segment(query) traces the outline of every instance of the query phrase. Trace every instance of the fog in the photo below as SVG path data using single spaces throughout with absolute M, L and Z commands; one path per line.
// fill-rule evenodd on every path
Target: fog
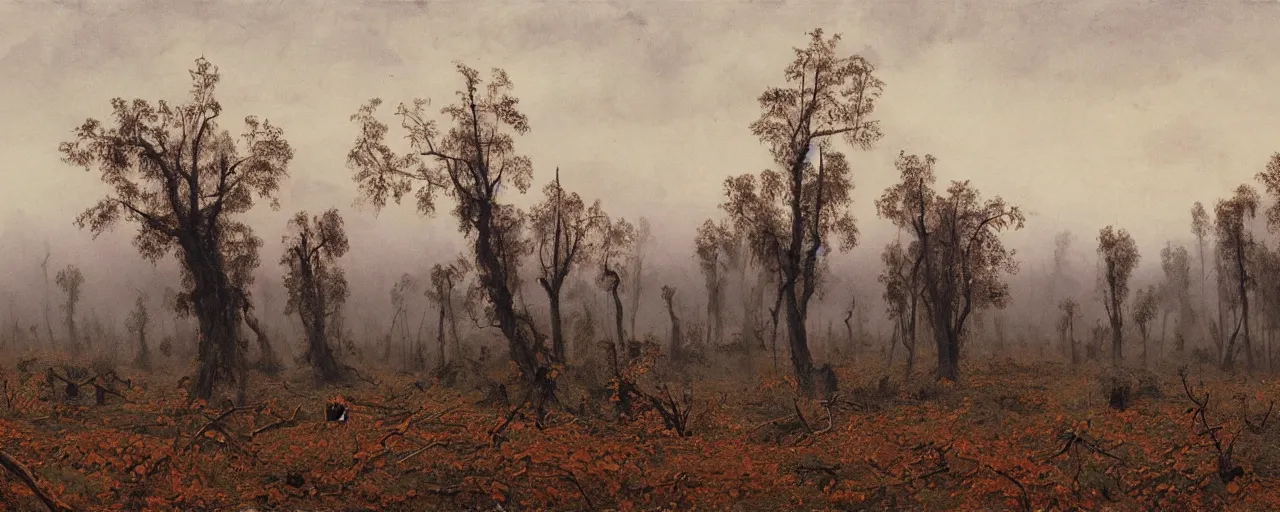
M 899 178 L 892 164 L 900 151 L 938 156 L 938 183 L 968 179 L 987 197 L 998 195 L 1028 210 L 1027 229 L 1003 236 L 1021 263 L 1011 308 L 1003 313 L 1051 336 L 1056 300 L 1041 297 L 1058 231 L 1075 232 L 1068 288 L 1085 307 L 1085 326 L 1103 315 L 1095 295 L 1097 232 L 1110 223 L 1131 231 L 1142 254 L 1134 289 L 1160 279 L 1159 250 L 1169 241 L 1194 249 L 1189 210 L 1195 200 L 1209 206 L 1264 169 L 1280 131 L 1280 64 L 1272 54 L 1280 45 L 1280 3 L 1261 1 L 1207 2 L 1023 2 L 954 1 L 706 2 L 334 2 L 299 4 L 276 2 L 7 2 L 0 6 L 0 263 L 0 318 L 41 329 L 45 282 L 39 265 L 49 244 L 49 276 L 73 263 L 85 274 L 83 313 L 120 331 L 136 290 L 146 291 L 158 307 L 165 287 L 180 288 L 173 258 L 152 266 L 129 244 L 135 228 L 126 222 L 96 240 L 71 221 L 108 192 L 96 174 L 62 163 L 57 148 L 86 117 L 106 118 L 111 97 L 182 101 L 190 83 L 185 71 L 201 55 L 220 67 L 223 127 L 237 134 L 244 115 L 259 115 L 282 127 L 296 154 L 276 212 L 260 203 L 245 219 L 265 242 L 255 290 L 269 323 L 289 347 L 301 343 L 296 319 L 284 319 L 280 237 L 294 211 L 342 210 L 352 249 L 341 261 L 350 283 L 349 323 L 387 322 L 391 315 L 389 290 L 402 273 L 417 275 L 467 249 L 446 207 L 432 219 L 417 214 L 410 199 L 377 213 L 360 203 L 345 159 L 358 127 L 347 118 L 370 97 L 393 105 L 419 96 L 447 103 L 457 88 L 454 59 L 482 70 L 500 66 L 510 74 L 532 129 L 516 146 L 534 162 L 534 184 L 528 194 L 508 198 L 523 208 L 533 203 L 558 166 L 565 187 L 631 221 L 647 217 L 653 228 L 639 322 L 642 331 L 662 331 L 666 321 L 658 289 L 666 283 L 679 287 L 681 308 L 700 318 L 706 301 L 691 241 L 706 218 L 720 219 L 724 178 L 771 166 L 770 156 L 747 127 L 760 114 L 756 98 L 766 87 L 782 83 L 782 70 L 815 26 L 844 36 L 843 50 L 861 53 L 874 63 L 887 86 L 875 112 L 885 136 L 872 150 L 849 152 L 857 187 L 852 208 L 863 234 L 857 249 L 830 255 L 832 276 L 810 321 L 810 331 L 822 337 L 856 293 L 871 336 L 888 337 L 878 276 L 881 248 L 899 232 L 876 214 L 873 201 Z M 61 333 L 58 287 L 51 285 L 55 333 Z M 531 281 L 523 294 L 535 305 L 546 299 Z

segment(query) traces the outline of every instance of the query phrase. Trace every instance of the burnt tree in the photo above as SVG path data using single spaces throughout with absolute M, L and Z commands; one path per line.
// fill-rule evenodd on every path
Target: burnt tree
M 227 270 L 228 237 L 247 239 L 248 229 L 234 220 L 236 216 L 250 210 L 258 198 L 271 200 L 274 206 L 280 180 L 286 177 L 293 153 L 280 128 L 249 115 L 239 142 L 216 123 L 223 109 L 213 94 L 220 77 L 217 69 L 201 57 L 190 74 L 193 82 L 188 103 L 174 105 L 162 100 L 154 105 L 144 100 L 113 99 L 110 123 L 90 119 L 76 129 L 74 139 L 59 146 L 65 162 L 88 169 L 96 167 L 111 192 L 77 218 L 77 225 L 89 228 L 96 237 L 123 219 L 139 226 L 134 241 L 143 257 L 154 262 L 171 253 L 180 259 L 184 273 L 183 311 L 195 312 L 200 330 L 195 378 L 191 380 L 191 397 L 209 399 L 217 382 L 226 379 L 244 381 L 244 355 L 239 333 L 240 311 L 235 287 Z
M 680 320 L 675 311 L 674 306 L 674 300 L 676 292 L 675 288 L 663 285 L 662 290 L 662 297 L 671 323 L 669 347 L 670 358 L 673 363 L 679 363 L 682 358 L 682 336 Z
M 519 211 L 502 202 L 500 193 L 514 189 L 522 194 L 530 187 L 533 167 L 530 158 L 516 153 L 514 135 L 527 133 L 530 124 L 512 93 L 513 85 L 506 72 L 494 68 L 490 81 L 484 81 L 476 70 L 457 62 L 456 69 L 463 81 L 455 102 L 440 109 L 449 124 L 443 131 L 426 113 L 427 100 L 400 105 L 396 113 L 408 134 L 410 153 L 398 154 L 384 143 L 388 127 L 374 116 L 382 100 L 372 99 L 351 117 L 361 128 L 357 139 L 347 158 L 362 195 L 377 208 L 384 208 L 389 198 L 398 202 L 417 185 L 417 206 L 422 215 L 434 214 L 438 197 L 443 193 L 455 201 L 454 213 L 462 233 L 473 243 L 479 283 L 489 303 L 488 311 L 508 343 L 509 354 L 529 383 L 540 383 L 539 375 L 547 373 L 535 354 L 540 342 L 532 322 L 516 308 L 517 264 L 521 255 Z
M 1223 262 L 1222 273 L 1225 282 L 1229 281 L 1234 289 L 1235 300 L 1239 307 L 1239 313 L 1235 326 L 1227 339 L 1220 364 L 1223 371 L 1230 371 L 1234 365 L 1237 341 L 1241 340 L 1241 347 L 1245 352 L 1247 365 L 1250 370 L 1254 369 L 1254 357 L 1250 325 L 1250 309 L 1249 292 L 1254 283 L 1249 272 L 1249 257 L 1257 243 L 1247 223 L 1255 217 L 1260 200 L 1256 191 L 1248 185 L 1240 185 L 1231 199 L 1219 200 L 1215 208 L 1215 231 L 1217 242 L 1217 253 Z M 1225 334 L 1226 326 L 1220 327 Z
M 1112 345 L 1111 349 L 1112 363 L 1118 366 L 1123 363 L 1123 306 L 1129 295 L 1129 281 L 1140 258 L 1137 247 L 1133 239 L 1125 229 L 1116 230 L 1113 226 L 1108 225 L 1099 232 L 1098 238 L 1099 244 L 1097 250 L 1102 265 L 1101 280 L 1104 307 L 1109 319 Z
M 858 55 L 842 56 L 836 53 L 841 36 L 824 37 L 822 29 L 813 30 L 807 47 L 794 49 L 795 58 L 784 71 L 785 86 L 768 88 L 758 99 L 762 114 L 749 128 L 769 148 L 776 168 L 760 172 L 757 188 L 753 175 L 727 181 L 728 200 L 722 207 L 740 225 L 749 225 L 757 241 L 751 245 L 765 253 L 761 259 L 776 261 L 780 274 L 781 307 L 785 309 L 793 369 L 799 386 L 807 396 L 813 394 L 814 363 L 808 345 L 807 320 L 809 303 L 816 289 L 820 257 L 834 246 L 831 239 L 840 239 L 842 249 L 851 249 L 857 242 L 856 222 L 848 212 L 853 184 L 846 157 L 835 149 L 831 139 L 841 137 L 852 148 L 869 149 L 882 137 L 876 121 L 869 119 L 883 87 L 869 61 Z
M 339 363 L 329 342 L 330 320 L 350 294 L 343 270 L 335 262 L 350 249 L 342 218 L 336 209 L 330 209 L 319 215 L 309 217 L 305 211 L 297 213 L 287 224 L 288 234 L 281 239 L 286 249 L 279 263 L 285 268 L 284 285 L 288 292 L 285 314 L 297 314 L 301 320 L 307 340 L 307 350 L 303 357 L 312 367 L 318 379 L 323 382 L 337 381 L 343 377 L 343 368 Z
M 878 214 L 913 235 L 912 252 L 918 258 L 922 301 L 937 346 L 938 378 L 953 381 L 959 380 L 960 351 L 972 313 L 1007 306 L 1010 289 L 1001 276 L 1016 273 L 1018 269 L 1014 251 L 1004 247 L 999 235 L 1004 231 L 1022 229 L 1026 219 L 1020 207 L 1008 204 L 999 196 L 984 201 L 968 181 L 953 181 L 944 195 L 933 191 L 935 158 L 931 155 L 921 157 L 900 153 L 895 165 L 901 174 L 901 181 L 885 190 L 876 203 Z
M 77 307 L 82 297 L 82 289 L 85 279 L 79 268 L 74 265 L 69 265 L 56 274 L 55 282 L 67 297 L 62 307 L 65 314 L 64 322 L 68 333 L 68 346 L 72 352 L 78 352 L 82 346 L 75 319 Z
M 553 358 L 563 364 L 566 360 L 566 343 L 563 325 L 562 298 L 565 281 L 576 266 L 588 260 L 594 250 L 597 232 L 604 217 L 598 200 L 588 206 L 577 193 L 567 192 L 561 187 L 559 168 L 557 168 L 555 179 L 544 188 L 545 199 L 530 210 L 530 218 L 532 230 L 536 243 L 540 272 L 538 282 L 548 296 Z

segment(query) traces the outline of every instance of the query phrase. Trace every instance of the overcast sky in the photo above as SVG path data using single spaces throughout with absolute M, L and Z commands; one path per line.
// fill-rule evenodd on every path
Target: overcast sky
M 356 262 L 378 258 L 427 264 L 454 252 L 453 218 L 421 219 L 408 204 L 377 216 L 351 211 L 356 189 L 344 161 L 357 129 L 347 118 L 367 99 L 379 96 L 392 105 L 420 96 L 448 102 L 459 85 L 450 61 L 508 70 L 533 130 L 517 144 L 534 161 L 536 194 L 558 165 L 566 187 L 603 202 L 614 215 L 650 217 L 661 246 L 686 265 L 695 227 L 716 212 L 725 176 L 763 169 L 770 158 L 747 127 L 759 114 L 756 98 L 767 86 L 782 84 L 782 70 L 813 27 L 844 34 L 843 51 L 861 53 L 877 65 L 886 87 L 876 113 L 885 135 L 875 150 L 851 154 L 857 185 L 854 210 L 867 237 L 854 256 L 874 258 L 890 233 L 886 222 L 875 217 L 872 201 L 898 177 L 891 164 L 899 151 L 936 154 L 940 179 L 970 179 L 986 196 L 999 195 L 1032 211 L 1027 231 L 1014 238 L 1014 245 L 1048 244 L 1053 232 L 1069 228 L 1080 235 L 1081 250 L 1091 254 L 1098 228 L 1113 223 L 1134 233 L 1149 266 L 1166 239 L 1188 237 L 1189 206 L 1198 199 L 1209 205 L 1258 172 L 1280 145 L 1280 2 L 1264 0 L 1180 1 L 1052 1 L 930 0 L 749 2 L 728 0 L 335 2 L 57 2 L 0 0 L 0 226 L 13 227 L 16 217 L 40 226 L 67 245 L 127 257 L 128 226 L 114 239 L 92 243 L 70 221 L 106 191 L 94 175 L 61 163 L 56 149 L 86 117 L 106 117 L 111 97 L 182 100 L 190 82 L 186 71 L 201 54 L 222 69 L 223 127 L 238 132 L 244 114 L 265 117 L 282 127 L 296 154 L 278 213 L 262 207 L 250 218 L 267 243 L 263 268 L 275 269 L 280 234 L 291 211 L 339 207 L 347 214 Z M 387 283 L 402 270 L 385 269 Z

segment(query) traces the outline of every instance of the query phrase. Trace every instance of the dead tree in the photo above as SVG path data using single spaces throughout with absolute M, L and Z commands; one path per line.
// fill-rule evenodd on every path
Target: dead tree
M 547 373 L 535 354 L 540 342 L 532 322 L 516 309 L 516 292 L 519 282 L 516 264 L 530 249 L 523 237 L 523 214 L 512 206 L 499 201 L 499 192 L 513 187 L 522 194 L 531 184 L 533 166 L 530 158 L 516 153 L 514 134 L 525 134 L 529 128 L 527 117 L 518 110 L 518 99 L 512 95 L 513 84 L 505 72 L 496 68 L 487 84 L 476 70 L 459 63 L 455 66 L 463 82 L 457 101 L 441 110 L 451 124 L 444 132 L 425 114 L 426 100 L 416 100 L 410 105 L 401 104 L 397 113 L 409 135 L 411 152 L 399 156 L 383 142 L 388 128 L 373 116 L 382 100 L 372 99 L 351 118 L 361 126 L 358 139 L 348 155 L 348 165 L 353 168 L 363 196 L 379 209 L 390 199 L 398 201 L 419 183 L 417 207 L 422 214 L 434 214 L 439 193 L 445 193 L 457 202 L 454 212 L 463 233 L 474 244 L 476 271 L 490 306 L 485 310 L 508 342 L 509 354 L 529 385 L 539 385 L 538 375 Z
M 1240 311 L 1236 324 L 1225 345 L 1220 363 L 1224 371 L 1233 370 L 1237 339 L 1242 340 L 1241 347 L 1245 351 L 1247 366 L 1251 371 L 1254 367 L 1254 357 L 1250 325 L 1250 312 L 1249 289 L 1254 285 L 1249 273 L 1248 257 L 1257 242 L 1246 224 L 1255 217 L 1260 201 L 1258 194 L 1249 185 L 1240 185 L 1232 198 L 1219 201 L 1215 208 L 1215 229 L 1217 241 L 1217 252 L 1226 264 L 1222 267 L 1235 290 L 1235 302 L 1239 305 Z
M 1148 363 L 1148 351 L 1149 329 L 1150 322 L 1154 319 L 1158 310 L 1158 294 L 1154 286 L 1149 286 L 1147 289 L 1141 290 L 1136 294 L 1134 307 L 1132 312 L 1132 316 L 1142 338 L 1142 361 L 1144 365 Z
M 869 62 L 859 55 L 838 56 L 839 34 L 826 38 L 820 29 L 813 30 L 807 47 L 795 49 L 795 58 L 785 70 L 785 86 L 768 88 L 758 99 L 762 114 L 749 128 L 769 148 L 776 168 L 761 172 L 758 182 L 753 174 L 727 179 L 724 209 L 751 236 L 760 261 L 775 262 L 781 276 L 780 287 L 794 374 L 803 393 L 813 395 L 815 370 L 806 327 L 810 301 L 817 288 L 820 258 L 834 248 L 851 249 L 857 242 L 857 224 L 846 208 L 851 203 L 852 173 L 844 155 L 835 149 L 831 139 L 842 138 L 852 149 L 870 149 L 881 136 L 878 123 L 870 118 L 884 85 Z
M 544 188 L 545 199 L 531 209 L 530 215 L 533 234 L 536 240 L 540 271 L 538 282 L 548 295 L 553 357 L 560 363 L 566 362 L 566 344 L 563 326 L 561 297 L 565 281 L 576 266 L 585 262 L 592 256 L 596 242 L 596 234 L 604 217 L 599 200 L 589 206 L 575 193 L 565 191 L 561 185 L 559 167 L 555 179 Z
M 624 312 L 623 303 L 619 291 L 624 279 L 615 263 L 627 254 L 635 239 L 635 228 L 625 219 L 606 219 L 601 220 L 600 229 L 600 257 L 601 265 L 600 282 L 612 299 L 615 312 L 614 323 L 617 339 L 617 344 L 614 349 L 613 364 L 615 373 L 621 372 L 622 368 L 637 355 L 638 347 L 628 338 L 624 328 Z
M 959 378 L 960 351 L 972 313 L 1006 306 L 1009 299 L 1008 285 L 1003 281 L 1003 275 L 1017 273 L 1018 265 L 1011 250 L 1005 248 L 999 235 L 1003 232 L 1024 227 L 1025 216 L 1019 206 L 1011 205 L 998 196 L 984 201 L 968 181 L 952 182 L 945 195 L 933 191 L 935 158 L 930 154 L 922 157 L 900 153 L 895 165 L 901 175 L 901 182 L 885 190 L 876 203 L 878 214 L 913 235 L 911 254 L 920 261 L 910 266 L 918 269 L 921 300 L 937 347 L 938 378 L 953 381 Z
M 56 283 L 66 296 L 66 300 L 62 307 L 65 314 L 65 324 L 68 334 L 68 348 L 73 352 L 78 352 L 82 347 L 75 319 L 77 306 L 82 297 L 82 289 L 85 279 L 79 268 L 74 265 L 70 265 L 58 272 L 55 279 Z
M 137 337 L 138 343 L 138 350 L 134 362 L 135 367 L 144 371 L 150 371 L 151 367 L 150 351 L 146 336 L 151 322 L 147 306 L 147 296 L 140 292 L 135 302 L 135 306 L 126 321 L 126 329 Z
M 1097 251 L 1103 265 L 1102 283 L 1103 303 L 1110 322 L 1112 341 L 1111 354 L 1113 364 L 1120 366 L 1123 362 L 1123 305 L 1129 294 L 1129 280 L 1140 259 L 1136 244 L 1125 229 L 1116 230 L 1109 225 L 1099 231 L 1099 243 Z
M 452 334 L 454 361 L 462 362 L 462 356 L 459 336 L 457 332 L 454 291 L 457 284 L 463 280 L 471 268 L 469 263 L 464 257 L 460 257 L 445 265 L 437 264 L 432 267 L 430 274 L 432 286 L 426 293 L 426 297 L 437 305 L 438 315 L 437 335 L 438 349 L 437 372 L 443 372 L 447 365 L 446 352 L 446 332 L 445 325 L 447 319 Z
M 671 325 L 670 334 L 670 358 L 673 363 L 679 363 L 682 358 L 682 337 L 680 320 L 676 314 L 673 305 L 676 289 L 669 286 L 662 286 L 662 298 L 666 306 Z
M 343 270 L 336 265 L 336 260 L 348 251 L 349 245 L 341 217 L 336 209 L 331 209 L 318 216 L 309 217 L 306 212 L 298 212 L 286 226 L 290 233 L 282 239 L 286 249 L 279 263 L 286 268 L 284 283 L 289 295 L 285 315 L 297 313 L 306 333 L 308 347 L 303 359 L 309 362 L 322 382 L 332 382 L 343 378 L 343 367 L 339 364 L 329 343 L 329 320 L 350 294 Z
M 182 262 L 184 290 L 179 304 L 184 312 L 195 313 L 200 327 L 196 376 L 192 381 L 191 397 L 210 399 L 216 383 L 228 379 L 244 384 L 245 370 L 244 355 L 239 333 L 240 312 L 235 285 L 229 273 L 229 252 L 256 253 L 251 230 L 233 218 L 252 209 L 255 197 L 274 201 L 294 154 L 280 128 L 252 116 L 245 118 L 245 129 L 239 149 L 235 139 L 216 122 L 223 109 L 213 94 L 220 77 L 217 69 L 201 57 L 191 72 L 190 102 L 180 105 L 114 98 L 110 124 L 91 119 L 76 129 L 74 140 L 59 145 L 65 162 L 88 169 L 95 166 L 112 192 L 77 218 L 77 224 L 99 236 L 123 218 L 138 225 L 135 243 L 144 257 L 154 262 L 172 253 Z

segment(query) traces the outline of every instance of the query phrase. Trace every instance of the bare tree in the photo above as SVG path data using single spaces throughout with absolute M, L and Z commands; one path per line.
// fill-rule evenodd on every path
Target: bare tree
M 217 69 L 201 57 L 190 74 L 193 82 L 188 104 L 172 105 L 163 101 L 153 105 L 143 100 L 112 99 L 111 125 L 90 118 L 76 130 L 74 140 L 60 145 L 65 162 L 88 169 L 95 166 L 112 192 L 78 217 L 77 224 L 98 236 L 123 218 L 139 226 L 134 242 L 145 259 L 156 261 L 172 252 L 183 264 L 185 288 L 182 301 L 198 318 L 200 329 L 196 375 L 191 384 L 192 397 L 210 399 L 216 382 L 224 378 L 238 379 L 244 386 L 244 355 L 239 339 L 239 312 L 236 291 L 228 273 L 226 257 L 230 238 L 250 239 L 248 228 L 233 219 L 252 208 L 255 196 L 275 202 L 280 180 L 287 176 L 287 166 L 294 154 L 278 127 L 252 116 L 246 118 L 240 147 L 227 131 L 218 129 L 217 119 L 223 110 L 213 94 L 220 77 Z
M 457 93 L 458 101 L 440 110 L 452 125 L 444 132 L 426 114 L 427 100 L 415 100 L 412 105 L 401 104 L 397 113 L 409 135 L 411 152 L 399 156 L 383 142 L 388 128 L 373 116 L 382 100 L 372 99 L 351 118 L 361 126 L 360 134 L 348 157 L 363 196 L 378 208 L 383 208 L 390 197 L 398 201 L 417 184 L 418 211 L 428 216 L 434 213 L 440 192 L 455 199 L 454 214 L 461 230 L 474 244 L 476 267 L 480 283 L 488 299 L 491 317 L 508 341 L 509 354 L 529 383 L 541 383 L 548 370 L 537 359 L 538 334 L 531 320 L 516 310 L 517 264 L 522 251 L 519 243 L 519 211 L 500 201 L 500 192 L 512 187 L 523 194 L 531 186 L 532 160 L 516 153 L 514 134 L 525 134 L 529 128 L 527 117 L 518 109 L 518 99 L 512 95 L 513 85 L 506 72 L 495 68 L 487 84 L 476 70 L 456 62 L 464 86 Z
M 968 181 L 952 182 L 944 196 L 933 191 L 935 158 L 930 154 L 923 157 L 901 153 L 895 164 L 901 175 L 901 182 L 885 190 L 876 204 L 879 215 L 914 235 L 912 252 L 918 256 L 923 300 L 937 346 L 939 379 L 958 380 L 960 351 L 971 312 L 1007 306 L 1009 290 L 1001 275 L 1016 273 L 1018 269 L 1014 251 L 1005 248 L 999 236 L 1004 231 L 1022 229 L 1026 219 L 1020 207 L 1008 204 L 999 196 L 984 201 Z
M 1099 245 L 1097 250 L 1103 264 L 1103 303 L 1110 322 L 1112 341 L 1112 359 L 1114 364 L 1119 365 L 1123 362 L 1122 332 L 1123 328 L 1123 304 L 1129 294 L 1129 281 L 1140 258 L 1135 242 L 1125 229 L 1116 230 L 1109 225 L 1099 231 Z
M 673 363 L 679 363 L 682 359 L 682 335 L 680 321 L 675 312 L 674 305 L 674 300 L 676 292 L 675 288 L 663 285 L 662 290 L 662 297 L 668 313 L 671 325 L 670 334 L 670 343 L 669 348 L 670 358 Z
M 730 260 L 737 258 L 736 250 L 731 229 L 723 223 L 718 224 L 708 219 L 699 228 L 695 237 L 695 254 L 698 260 L 700 270 L 703 275 L 707 294 L 708 340 L 711 344 L 721 343 L 723 339 L 723 298 L 726 282 L 724 274 L 730 264 Z
M 628 259 L 630 284 L 628 292 L 629 304 L 629 331 L 635 337 L 637 320 L 643 289 L 643 280 L 645 253 L 653 239 L 650 223 L 646 217 L 640 217 L 636 224 L 636 237 Z
M 399 278 L 390 291 L 390 298 L 393 310 L 393 317 L 386 336 L 384 340 L 383 355 L 384 360 L 390 359 L 393 345 L 392 341 L 397 326 L 401 326 L 402 342 L 407 339 L 405 322 L 407 322 L 407 301 L 410 294 L 418 289 L 419 284 L 413 277 L 406 273 Z
M 1136 326 L 1137 326 L 1143 342 L 1142 359 L 1144 366 L 1148 361 L 1149 324 L 1155 318 L 1159 305 L 1158 301 L 1159 295 L 1153 285 L 1145 289 L 1139 289 L 1135 296 L 1135 302 L 1132 313 L 1132 317 Z
M 1224 371 L 1232 370 L 1238 337 L 1243 330 L 1242 347 L 1246 354 L 1247 366 L 1252 371 L 1254 363 L 1249 316 L 1249 290 L 1253 285 L 1248 269 L 1248 255 L 1252 252 L 1255 241 L 1252 233 L 1247 226 L 1247 222 L 1255 217 L 1260 200 L 1256 191 L 1248 185 L 1240 185 L 1232 198 L 1218 201 L 1215 210 L 1215 232 L 1217 240 L 1217 252 L 1226 264 L 1223 268 L 1224 276 L 1229 278 L 1236 289 L 1240 313 L 1235 327 L 1227 342 L 1222 357 L 1221 365 Z
M 49 271 L 49 263 L 51 256 L 51 252 L 47 240 L 44 244 L 44 255 L 40 263 L 45 287 L 43 298 L 43 311 L 46 333 L 50 348 L 55 346 L 55 342 L 52 328 L 51 313 L 51 300 L 52 292 Z
M 617 339 L 612 362 L 616 372 L 620 371 L 623 365 L 631 360 L 634 355 L 629 338 L 624 330 L 624 309 L 619 290 L 624 280 L 623 271 L 615 264 L 628 254 L 634 243 L 636 234 L 634 226 L 624 219 L 610 219 L 606 218 L 601 221 L 600 261 L 601 265 L 600 282 L 611 296 L 615 311 L 615 327 Z
M 1079 356 L 1078 343 L 1074 335 L 1074 326 L 1075 320 L 1078 315 L 1079 305 L 1074 299 L 1066 298 L 1059 303 L 1059 310 L 1062 312 L 1058 325 L 1064 347 L 1069 353 L 1070 359 L 1073 365 L 1080 362 Z
M 307 350 L 303 359 L 311 364 L 320 382 L 333 382 L 343 378 L 343 367 L 339 364 L 329 343 L 331 328 L 329 321 L 349 295 L 348 285 L 342 268 L 335 262 L 349 250 L 349 243 L 344 228 L 343 220 L 337 209 L 330 209 L 319 215 L 309 217 L 306 211 L 299 212 L 287 223 L 288 234 L 281 239 L 286 249 L 279 263 L 286 268 L 284 284 L 289 293 L 285 314 L 298 314 L 307 337 Z
M 471 267 L 468 261 L 462 256 L 447 264 L 434 264 L 431 270 L 430 277 L 432 286 L 426 291 L 426 297 L 437 305 L 439 317 L 437 327 L 438 356 L 437 365 L 438 370 L 442 371 L 446 366 L 446 338 L 445 323 L 448 319 L 453 345 L 453 355 L 455 361 L 462 361 L 461 344 L 457 329 L 457 317 L 454 308 L 454 291 L 458 284 L 464 280 Z M 420 354 L 421 350 L 419 346 L 415 355 Z
M 885 268 L 877 279 L 886 287 L 883 296 L 888 308 L 887 313 L 894 322 L 894 338 L 900 341 L 907 352 L 907 361 L 905 374 L 909 378 L 913 370 L 916 350 L 918 307 L 920 294 L 919 277 L 922 260 L 918 244 L 913 244 L 911 255 L 896 241 L 887 245 L 880 256 Z M 851 308 L 847 315 L 852 316 L 853 311 Z M 849 334 L 852 338 L 852 327 Z M 846 325 L 850 320 L 846 317 Z
M 151 321 L 147 305 L 147 296 L 140 292 L 135 301 L 135 306 L 126 320 L 126 330 L 136 336 L 138 341 L 138 350 L 134 362 L 135 367 L 144 371 L 150 371 L 151 367 L 150 351 L 146 337 Z
M 752 174 L 730 179 L 726 182 L 727 201 L 721 206 L 739 226 L 747 226 L 760 260 L 775 260 L 783 278 L 780 283 L 786 315 L 793 368 L 801 391 L 812 396 L 815 366 L 809 349 L 806 322 L 809 302 L 816 289 L 819 258 L 834 246 L 827 238 L 838 238 L 846 251 L 856 245 L 858 235 L 855 220 L 848 212 L 853 184 L 845 155 L 836 151 L 830 139 L 841 136 L 852 148 L 869 149 L 882 136 L 876 121 L 869 119 L 883 87 L 871 64 L 860 55 L 838 56 L 839 34 L 825 39 L 821 29 L 813 30 L 807 48 L 795 48 L 795 59 L 785 70 L 785 86 L 768 88 L 758 99 L 762 114 L 751 126 L 751 130 L 769 149 L 777 168 L 761 171 L 757 184 Z
M 67 297 L 62 307 L 65 314 L 64 321 L 67 328 L 69 348 L 74 352 L 79 351 L 82 347 L 75 319 L 77 306 L 82 297 L 82 289 L 85 279 L 79 268 L 74 265 L 69 265 L 57 273 L 55 280 L 56 283 Z
M 576 266 L 588 260 L 594 251 L 596 243 L 595 236 L 604 217 L 599 200 L 588 207 L 577 193 L 567 192 L 561 186 L 558 167 L 555 179 L 544 188 L 545 199 L 530 210 L 530 220 L 539 258 L 540 272 L 538 282 L 548 295 L 553 358 L 563 364 L 566 360 L 566 346 L 562 314 L 562 293 L 565 281 Z
M 1202 203 L 1198 201 L 1193 204 L 1191 211 L 1191 231 L 1197 240 L 1198 253 L 1200 266 L 1201 286 L 1200 292 L 1202 304 L 1200 318 L 1208 319 L 1208 305 L 1207 282 L 1205 251 L 1205 240 L 1209 233 L 1212 223 Z M 1206 326 L 1205 335 L 1210 334 L 1207 329 L 1208 321 L 1201 323 Z M 1215 341 L 1220 342 L 1215 336 Z
M 1176 308 L 1178 315 L 1175 350 L 1180 353 L 1185 350 L 1185 336 L 1189 334 L 1196 317 L 1191 301 L 1190 290 L 1191 282 L 1189 253 L 1185 247 L 1179 246 L 1175 247 L 1172 243 L 1167 243 L 1165 248 L 1161 252 L 1161 265 L 1165 278 L 1163 286 L 1166 301 L 1165 314 L 1166 322 L 1168 314 Z

